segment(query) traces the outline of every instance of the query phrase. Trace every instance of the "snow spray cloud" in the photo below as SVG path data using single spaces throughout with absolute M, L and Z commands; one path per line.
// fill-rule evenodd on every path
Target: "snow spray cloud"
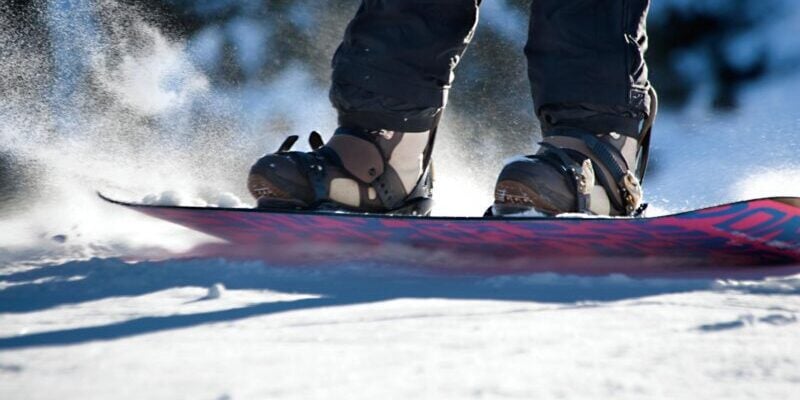
M 0 148 L 4 170 L 24 170 L 33 172 L 8 176 L 8 180 L 24 179 L 33 189 L 0 206 L 0 262 L 19 258 L 23 248 L 32 257 L 120 255 L 132 250 L 141 255 L 142 248 L 184 249 L 200 238 L 197 234 L 145 219 L 100 203 L 93 191 L 100 190 L 128 199 L 156 198 L 182 204 L 237 206 L 244 205 L 237 199 L 246 197 L 244 181 L 248 165 L 266 149 L 276 145 L 280 135 L 263 135 L 262 128 L 272 119 L 286 120 L 294 126 L 288 105 L 302 99 L 317 118 L 326 117 L 322 106 L 328 103 L 323 91 L 313 86 L 307 73 L 298 67 L 290 67 L 272 83 L 255 84 L 235 90 L 214 89 L 206 76 L 194 65 L 186 42 L 170 40 L 142 18 L 135 8 L 112 1 L 51 1 L 42 3 L 39 12 L 29 15 L 28 25 L 41 27 L 39 35 L 29 35 L 12 20 L 18 17 L 8 5 L 0 6 L 0 72 L 3 96 L 0 100 Z M 315 118 L 306 116 L 295 125 L 307 127 Z M 169 190 L 169 195 L 151 195 Z M 6 185 L 0 191 L 11 191 Z

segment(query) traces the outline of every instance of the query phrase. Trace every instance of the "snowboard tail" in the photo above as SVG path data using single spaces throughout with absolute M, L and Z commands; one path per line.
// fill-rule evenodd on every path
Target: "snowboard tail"
M 142 205 L 111 200 L 104 197 L 107 201 L 223 239 L 227 243 L 201 246 L 187 256 L 217 256 L 241 259 L 256 259 L 283 266 L 329 265 L 346 263 L 373 264 L 381 267 L 400 266 L 442 273 L 477 274 L 554 273 L 587 275 L 625 274 L 631 276 L 649 276 L 697 278 L 759 277 L 800 273 L 800 198 L 769 198 L 744 201 L 677 214 L 651 218 L 536 218 L 415 217 L 263 210 Z

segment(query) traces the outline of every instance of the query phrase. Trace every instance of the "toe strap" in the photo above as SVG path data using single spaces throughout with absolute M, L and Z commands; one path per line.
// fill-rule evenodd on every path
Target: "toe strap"
M 591 162 L 588 158 L 579 163 L 574 160 L 567 152 L 556 146 L 546 142 L 538 143 L 547 150 L 544 154 L 529 156 L 531 158 L 540 158 L 544 161 L 556 166 L 561 173 L 570 179 L 573 184 L 576 200 L 576 211 L 583 213 L 590 213 L 590 195 L 592 187 L 595 185 L 595 174 Z M 557 162 L 553 162 L 552 156 L 557 158 Z

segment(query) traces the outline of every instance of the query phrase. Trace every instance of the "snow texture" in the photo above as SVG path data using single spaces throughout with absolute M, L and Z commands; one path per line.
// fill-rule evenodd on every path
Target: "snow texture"
M 584 278 L 550 275 L 483 279 L 419 277 L 347 267 L 300 271 L 254 263 L 236 263 L 214 260 L 127 263 L 112 259 L 96 259 L 4 273 L 0 301 L 3 322 L 0 326 L 0 390 L 5 397 L 60 398 L 309 398 L 507 397 L 518 398 L 749 398 L 790 398 L 800 378 L 796 345 L 800 287 L 796 279 L 742 283 L 694 281 L 633 280 L 624 277 Z M 226 287 L 223 297 L 214 295 L 215 287 Z
M 210 27 L 185 43 L 172 43 L 141 20 L 126 24 L 151 45 L 130 47 L 112 38 L 97 38 L 96 21 L 115 21 L 108 1 L 98 2 L 91 15 L 86 2 L 48 2 L 48 26 L 57 40 L 56 86 L 7 96 L 0 100 L 0 142 L 37 172 L 38 193 L 0 215 L 0 399 L 121 399 L 494 398 L 631 399 L 654 398 L 794 398 L 800 384 L 800 276 L 759 281 L 637 280 L 622 276 L 591 278 L 549 274 L 485 278 L 421 276 L 376 265 L 332 265 L 315 270 L 215 259 L 178 260 L 172 256 L 216 239 L 101 202 L 92 190 L 100 188 L 111 195 L 156 204 L 246 207 L 242 170 L 266 148 L 277 147 L 281 137 L 256 134 L 266 126 L 331 132 L 334 119 L 324 92 L 301 65 L 290 65 L 274 83 L 245 83 L 240 90 L 212 88 L 202 71 L 203 63 L 217 56 L 222 36 L 233 35 L 246 47 L 238 55 L 246 66 L 270 56 L 268 43 L 248 40 L 271 30 L 240 19 L 231 28 Z M 749 87 L 736 114 L 719 115 L 703 110 L 663 113 L 656 127 L 653 145 L 654 165 L 660 169 L 645 183 L 653 215 L 752 197 L 800 194 L 798 148 L 800 75 L 794 74 Z M 437 214 L 479 214 L 489 205 L 497 161 L 454 144 L 437 149 Z M 486 20 L 502 35 L 518 35 L 523 19 L 502 0 L 485 5 Z M 0 60 L 1 72 L 47 71 L 45 56 L 8 50 Z M 74 79 L 81 70 L 90 70 L 93 87 L 105 96 L 101 108 Z M 247 1 L 197 1 L 197 12 L 212 14 L 227 7 L 247 7 Z M 452 144 L 459 114 L 455 108 L 444 121 L 442 140 Z M 764 35 L 796 31 L 798 24 L 783 23 Z M 788 57 L 788 41 L 774 40 L 778 57 Z M 307 23 L 308 16 L 292 8 L 290 18 Z M 56 114 L 39 114 L 55 103 Z M 295 115 L 297 103 L 308 113 Z M 127 55 L 111 61 L 110 53 Z M 796 11 L 785 19 L 798 21 Z

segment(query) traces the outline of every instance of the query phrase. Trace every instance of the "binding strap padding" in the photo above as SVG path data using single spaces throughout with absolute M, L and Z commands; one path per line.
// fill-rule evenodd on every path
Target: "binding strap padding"
M 408 196 L 400 175 L 387 163 L 393 152 L 404 136 L 404 132 L 386 131 L 368 131 L 346 128 L 339 128 L 323 150 L 338 161 L 342 168 L 356 179 L 371 186 L 386 209 L 394 209 L 402 205 Z
M 400 178 L 393 168 L 388 168 L 385 172 L 374 181 L 372 185 L 381 201 L 386 208 L 391 210 L 400 206 L 404 201 L 407 195 L 402 182 Z
M 326 145 L 336 153 L 343 168 L 354 177 L 364 183 L 370 184 L 385 172 L 385 161 L 378 147 L 373 143 L 351 135 L 341 134 L 332 136 Z
M 344 127 L 340 127 L 328 142 L 323 145 L 321 138 L 316 132 L 312 132 L 309 143 L 313 150 L 311 153 L 287 152 L 298 138 L 294 137 L 288 139 L 279 149 L 294 159 L 307 173 L 314 190 L 317 204 L 328 200 L 330 183 L 326 181 L 325 163 L 332 163 L 340 167 L 355 180 L 370 185 L 386 209 L 391 210 L 402 206 L 409 196 L 430 197 L 430 155 L 432 148 L 433 132 L 429 132 L 428 142 L 423 155 L 423 172 L 409 195 L 400 176 L 388 162 L 406 133 L 393 131 L 369 131 Z M 365 198 L 369 195 L 366 190 L 360 190 L 360 197 Z
M 654 87 L 650 86 L 648 89 L 648 94 L 651 100 L 650 107 L 650 111 L 642 126 L 639 141 L 642 148 L 637 161 L 635 174 L 641 184 L 644 181 L 649 157 L 649 149 L 652 131 L 658 112 L 658 96 Z

